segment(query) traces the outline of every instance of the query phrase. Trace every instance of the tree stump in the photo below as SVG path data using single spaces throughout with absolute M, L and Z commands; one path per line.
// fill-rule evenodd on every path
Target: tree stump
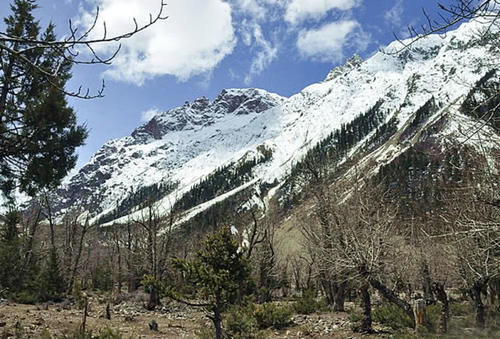
M 108 301 L 106 308 L 106 318 L 107 320 L 111 320 L 111 315 L 110 304 Z

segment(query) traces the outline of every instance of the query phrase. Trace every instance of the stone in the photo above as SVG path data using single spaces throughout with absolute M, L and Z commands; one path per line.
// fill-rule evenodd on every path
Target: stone
M 149 324 L 150 331 L 151 330 L 157 332 L 158 330 L 158 323 L 154 320 L 152 320 Z

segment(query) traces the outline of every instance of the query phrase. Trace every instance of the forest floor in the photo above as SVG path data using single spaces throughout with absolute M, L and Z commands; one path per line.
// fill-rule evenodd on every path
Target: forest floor
M 203 312 L 179 305 L 168 304 L 154 311 L 148 311 L 143 307 L 141 302 L 133 301 L 125 301 L 111 307 L 111 321 L 105 318 L 106 303 L 100 298 L 91 298 L 89 304 L 86 328 L 96 334 L 108 328 L 119 331 L 123 338 L 141 338 L 145 339 L 162 338 L 205 338 L 211 327 L 211 323 Z M 79 328 L 82 322 L 83 311 L 68 302 L 47 304 L 31 305 L 17 304 L 4 300 L 0 300 L 0 338 L 47 338 L 47 332 L 54 336 L 61 336 L 73 333 Z M 282 330 L 267 330 L 266 338 L 363 338 L 388 337 L 387 334 L 361 335 L 352 332 L 347 313 L 317 313 L 310 315 L 294 315 L 293 324 Z M 158 325 L 158 331 L 151 331 L 148 324 L 154 320 Z

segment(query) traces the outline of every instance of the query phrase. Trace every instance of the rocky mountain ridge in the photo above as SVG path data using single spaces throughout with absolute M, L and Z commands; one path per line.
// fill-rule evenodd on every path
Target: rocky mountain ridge
M 446 114 L 456 117 L 464 125 L 474 122 L 459 113 L 459 108 L 473 85 L 491 70 L 491 61 L 499 58 L 499 47 L 488 45 L 476 39 L 476 33 L 484 24 L 470 21 L 444 37 L 432 35 L 415 43 L 411 49 L 397 52 L 400 47 L 396 41 L 364 62 L 357 55 L 348 60 L 346 64 L 333 70 L 324 81 L 307 87 L 299 93 L 288 98 L 257 89 L 236 89 L 224 90 L 212 101 L 204 97 L 157 115 L 126 137 L 107 142 L 77 174 L 67 180 L 54 199 L 55 210 L 61 214 L 78 205 L 90 212 L 94 221 L 123 221 L 141 212 L 140 192 L 149 192 L 153 186 L 161 210 L 166 213 L 184 198 L 184 216 L 188 218 L 244 189 L 253 187 L 258 191 L 263 184 L 274 188 L 269 191 L 269 196 L 276 193 L 296 166 L 307 153 L 336 131 L 344 131 L 348 145 L 339 162 L 344 162 L 362 149 L 374 148 L 370 156 L 376 165 L 368 170 L 376 172 L 380 166 L 389 163 L 405 150 L 430 122 Z M 433 99 L 436 108 L 410 133 L 404 134 L 420 109 Z M 445 141 L 459 140 L 457 122 L 452 118 L 440 132 Z M 363 114 L 368 120 L 370 113 L 375 117 L 362 130 L 352 123 Z M 382 128 L 386 128 L 386 137 L 374 140 Z M 491 139 L 491 148 L 497 147 L 498 134 Z M 218 189 L 210 191 L 207 183 L 217 185 Z M 473 138 L 462 142 L 474 143 Z

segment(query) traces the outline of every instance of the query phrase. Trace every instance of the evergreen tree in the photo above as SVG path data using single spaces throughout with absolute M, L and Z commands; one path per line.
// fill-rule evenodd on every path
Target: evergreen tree
M 72 60 L 57 49 L 43 48 L 32 41 L 56 42 L 53 23 L 42 33 L 39 23 L 31 13 L 38 7 L 34 0 L 15 0 L 11 6 L 12 14 L 5 19 L 7 35 L 18 37 L 18 40 L 5 42 L 0 47 L 0 187 L 7 196 L 16 188 L 31 195 L 41 188 L 56 186 L 76 162 L 75 148 L 82 145 L 87 133 L 85 127 L 77 124 L 74 111 L 65 100 L 64 87 L 71 75 Z
M 55 248 L 51 248 L 48 260 L 47 261 L 45 269 L 41 273 L 39 281 L 40 281 L 40 286 L 39 299 L 43 301 L 51 300 L 56 301 L 60 300 L 65 290 L 65 283 L 62 275 L 59 268 L 59 261 L 57 251 Z
M 18 228 L 17 228 L 20 221 L 20 216 L 18 212 L 12 211 L 6 214 L 0 225 L 0 292 L 5 291 L 11 292 L 18 289 L 19 277 L 19 270 L 21 262 L 21 241 L 19 235 Z
M 222 338 L 222 313 L 226 307 L 236 301 L 238 293 L 249 277 L 250 273 L 250 268 L 248 263 L 236 240 L 231 233 L 230 227 L 223 227 L 220 231 L 209 236 L 203 245 L 203 249 L 198 252 L 195 259 L 191 260 L 175 259 L 174 266 L 180 271 L 186 275 L 188 280 L 195 288 L 197 295 L 195 296 L 205 301 L 201 304 L 186 303 L 195 306 L 205 307 L 211 314 L 210 318 L 213 322 L 215 329 L 215 335 L 216 339 Z M 170 289 L 166 294 L 178 300 L 182 300 L 182 298 Z

